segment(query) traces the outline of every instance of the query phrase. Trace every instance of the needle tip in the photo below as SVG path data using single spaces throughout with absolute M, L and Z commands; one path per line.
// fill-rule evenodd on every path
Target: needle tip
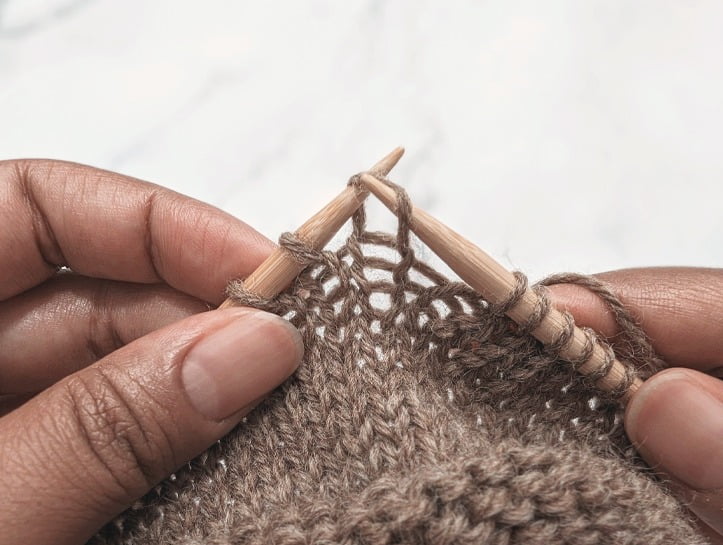
M 378 162 L 372 167 L 368 171 L 386 176 L 398 162 L 401 158 L 405 151 L 403 147 L 397 147 Z

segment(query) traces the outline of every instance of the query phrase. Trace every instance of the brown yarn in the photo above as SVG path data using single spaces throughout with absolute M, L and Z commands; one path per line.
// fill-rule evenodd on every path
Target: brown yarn
M 657 357 L 647 337 L 635 319 L 606 283 L 596 277 L 572 273 L 558 273 L 542 280 L 538 285 L 545 286 L 564 283 L 579 285 L 591 291 L 604 301 L 607 307 L 612 313 L 619 330 L 616 343 L 618 353 L 621 358 L 636 365 L 639 374 L 643 374 L 646 378 L 656 371 L 665 366 L 664 362 Z
M 491 307 L 464 284 L 448 280 L 415 257 L 409 227 L 409 199 L 399 190 L 400 219 L 396 236 L 367 230 L 363 207 L 354 215 L 352 233 L 337 251 L 314 251 L 288 233 L 279 242 L 301 262 L 310 265 L 289 290 L 270 301 L 246 293 L 241 282 L 231 283 L 228 293 L 238 301 L 284 315 L 301 330 L 307 351 L 301 369 L 227 437 L 174 474 L 101 531 L 93 540 L 94 544 L 223 545 L 248 543 L 299 544 L 618 544 L 704 544 L 677 503 L 637 457 L 624 434 L 619 403 L 592 390 L 589 382 L 554 355 L 559 346 L 546 349 L 527 334 L 549 303 L 545 296 L 531 321 L 518 327 L 502 315 L 515 298 Z M 592 290 L 607 302 L 620 327 L 620 355 L 651 372 L 660 366 L 646 338 L 617 298 L 598 280 L 577 275 L 554 276 L 535 288 L 541 293 L 550 283 L 573 282 Z M 526 277 L 518 273 L 518 287 L 526 286 Z

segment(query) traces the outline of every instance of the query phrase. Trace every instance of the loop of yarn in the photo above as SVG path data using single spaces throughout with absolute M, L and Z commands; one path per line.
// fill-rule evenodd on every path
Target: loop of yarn
M 242 280 L 234 280 L 227 285 L 226 293 L 229 298 L 233 301 L 234 305 L 239 306 L 251 307 L 277 314 L 280 312 L 281 307 L 276 299 L 263 297 L 259 296 L 248 290 Z
M 320 261 L 320 256 L 321 252 L 312 248 L 297 235 L 295 233 L 285 232 L 279 237 L 279 245 L 289 252 L 293 259 L 303 266 L 307 266 L 310 264 Z
M 280 313 L 281 306 L 278 301 L 273 298 L 262 297 L 248 290 L 242 280 L 233 280 L 227 288 L 226 294 L 236 305 L 253 307 L 273 313 Z M 288 232 L 283 232 L 279 238 L 279 245 L 286 250 L 296 262 L 305 267 L 313 263 L 319 263 L 322 259 L 322 252 L 311 247 L 298 236 L 294 233 Z
M 546 295 L 544 286 L 535 286 L 532 288 L 538 297 L 532 312 L 524 323 L 519 325 L 518 335 L 529 335 L 540 325 L 549 312 L 550 306 L 549 298 Z M 526 277 L 524 283 L 518 282 L 516 291 L 519 289 L 526 290 L 527 282 Z
M 620 298 L 613 293 L 609 286 L 602 280 L 594 276 L 572 273 L 559 273 L 547 277 L 539 282 L 540 285 L 547 286 L 558 284 L 572 284 L 580 286 L 593 293 L 604 302 L 607 308 L 611 311 L 619 332 L 615 339 L 620 358 L 635 364 L 636 368 L 646 376 L 652 374 L 655 370 L 665 366 L 664 362 L 657 356 L 646 334 L 630 311 L 626 308 Z
M 361 175 L 365 172 L 361 172 L 356 174 L 355 174 L 350 177 L 347 182 L 347 186 L 355 187 L 355 188 L 359 189 L 363 189 L 363 186 L 361 180 Z
M 397 226 L 396 247 L 403 259 L 410 261 L 415 258 L 409 244 L 411 231 L 412 203 L 405 189 L 387 178 L 377 173 L 375 177 L 395 192 L 396 200 L 396 206 Z M 409 267 L 405 264 L 403 268 L 408 271 Z
M 489 304 L 491 313 L 496 316 L 502 317 L 510 310 L 515 307 L 522 297 L 527 289 L 528 285 L 528 279 L 521 271 L 513 271 L 513 274 L 516 280 L 513 290 L 508 294 L 506 298 L 498 302 L 492 302 Z M 534 325 L 530 330 L 535 329 Z

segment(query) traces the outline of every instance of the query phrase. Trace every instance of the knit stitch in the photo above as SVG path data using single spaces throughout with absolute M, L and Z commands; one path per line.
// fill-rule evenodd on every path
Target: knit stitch
M 689 522 L 689 516 L 637 456 L 624 433 L 620 403 L 595 391 L 589 382 L 509 320 L 462 283 L 450 281 L 414 256 L 408 222 L 409 201 L 399 192 L 401 218 L 396 236 L 367 230 L 364 207 L 353 218 L 353 231 L 339 250 L 316 252 L 292 235 L 284 234 L 279 242 L 308 267 L 289 289 L 270 302 L 246 293 L 241 282 L 232 283 L 228 294 L 240 302 L 282 314 L 302 332 L 307 353 L 298 372 L 255 410 L 234 431 L 196 459 L 185 465 L 106 527 L 91 542 L 95 544 L 214 545 L 265 543 L 280 545 L 343 544 L 690 544 L 706 543 Z M 614 342 L 619 357 L 635 364 L 643 378 L 661 367 L 640 329 L 614 295 L 597 279 L 566 274 L 547 282 L 577 282 L 598 293 L 608 303 L 623 333 Z

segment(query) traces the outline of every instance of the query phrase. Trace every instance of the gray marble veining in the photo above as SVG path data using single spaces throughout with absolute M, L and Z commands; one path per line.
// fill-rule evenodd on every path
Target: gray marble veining
M 675 264 L 723 266 L 723 153 L 723 74 L 719 53 L 723 48 L 723 4 L 712 0 L 693 3 L 594 1 L 517 2 L 329 0 L 264 2 L 209 0 L 202 3 L 179 0 L 0 0 L 0 156 L 45 156 L 75 160 L 149 179 L 221 206 L 273 238 L 296 225 L 338 191 L 349 175 L 363 168 L 400 143 L 409 151 L 393 174 L 419 204 L 505 262 L 536 277 L 558 270 L 593 271 L 627 266 Z M 382 209 L 374 206 L 370 218 L 384 228 L 394 225 Z

